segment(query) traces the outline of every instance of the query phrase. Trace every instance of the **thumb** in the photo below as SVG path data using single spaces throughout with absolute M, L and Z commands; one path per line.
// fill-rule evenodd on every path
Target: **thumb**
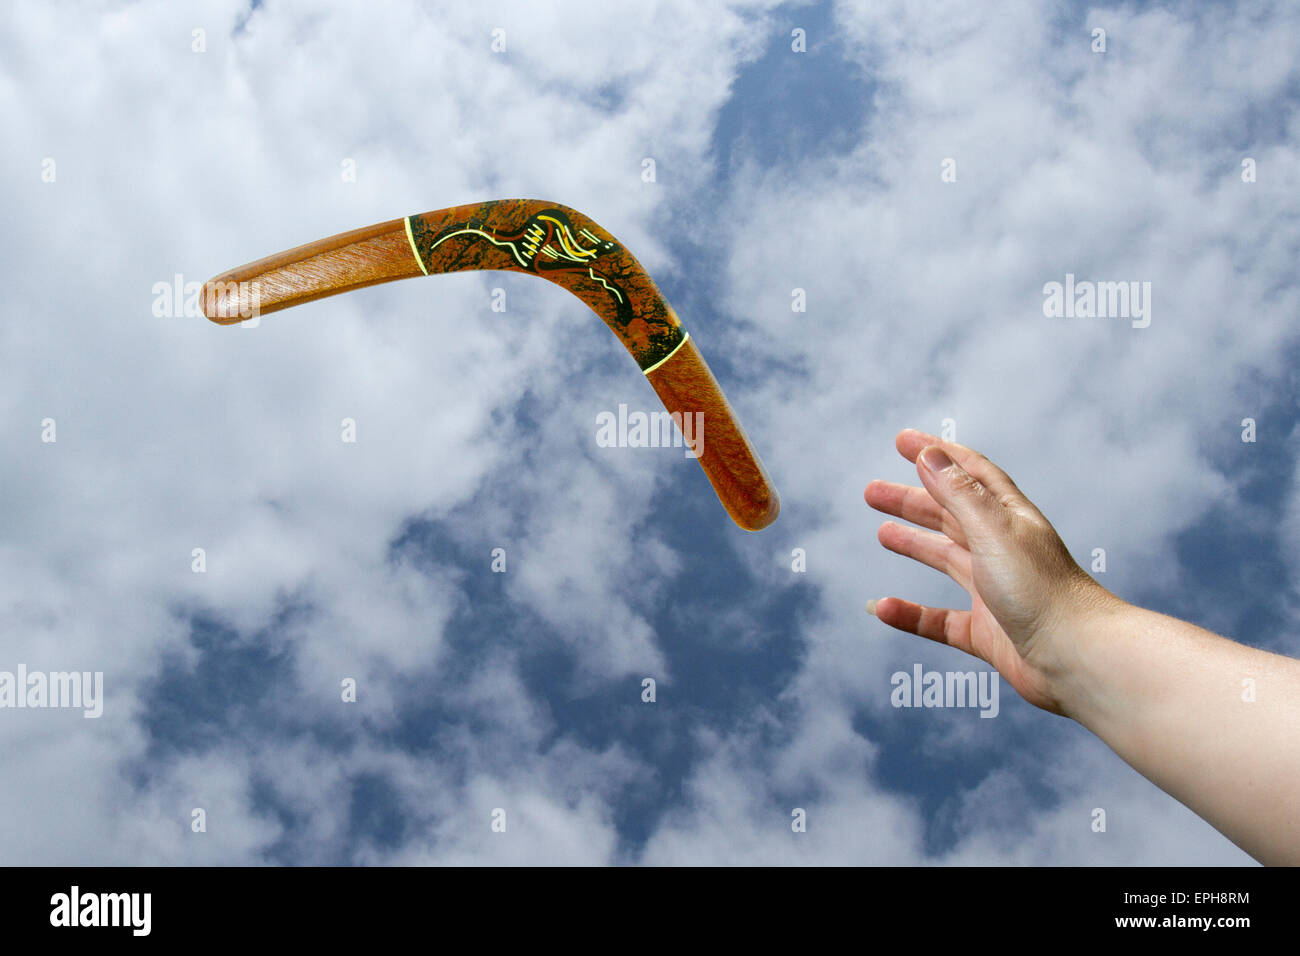
M 956 519 L 968 536 L 986 529 L 1000 517 L 1001 507 L 995 495 L 978 479 L 952 460 L 939 445 L 929 445 L 917 457 L 918 473 L 924 485 L 934 499 Z

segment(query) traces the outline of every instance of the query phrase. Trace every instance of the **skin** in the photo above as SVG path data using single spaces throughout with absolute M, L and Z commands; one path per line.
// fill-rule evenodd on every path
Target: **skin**
M 1189 623 L 1127 603 L 1095 581 L 1074 560 L 1052 525 L 1001 469 L 975 450 L 908 428 L 897 435 L 897 450 L 917 467 L 921 488 L 877 480 L 868 485 L 863 496 L 872 508 L 920 527 L 888 521 L 878 531 L 884 547 L 945 573 L 971 595 L 970 611 L 928 607 L 892 596 L 867 606 L 885 624 L 956 648 L 988 662 L 1024 699 L 1043 709 L 1075 720 L 1096 734 L 1136 770 L 1202 817 L 1253 857 L 1266 864 L 1300 865 L 1300 661 L 1243 645 Z M 1246 678 L 1254 681 L 1254 701 L 1244 700 Z

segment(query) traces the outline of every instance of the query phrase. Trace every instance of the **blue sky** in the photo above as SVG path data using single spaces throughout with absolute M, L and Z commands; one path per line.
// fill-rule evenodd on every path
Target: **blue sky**
M 892 447 L 898 429 L 956 423 L 957 437 L 998 461 L 1053 522 L 1082 564 L 1105 548 L 1103 583 L 1123 597 L 1280 652 L 1297 653 L 1297 258 L 1300 230 L 1295 10 L 1282 6 L 1070 5 L 673 3 L 609 10 L 581 4 L 212 4 L 52 9 L 20 3 L 0 44 L 0 97 L 12 129 L 1 154 L 7 214 L 0 431 L 10 452 L 0 464 L 0 669 L 104 670 L 105 714 L 0 710 L 0 860 L 10 863 L 533 864 L 1246 864 L 1250 859 L 1072 723 L 1030 708 L 1004 686 L 996 719 L 969 709 L 896 709 L 889 702 L 894 672 L 988 670 L 981 662 L 886 629 L 862 610 L 871 596 L 959 604 L 957 586 L 880 548 L 861 490 L 873 477 L 916 481 Z M 285 247 L 410 213 L 514 195 L 550 199 L 587 212 L 640 257 L 701 347 L 783 495 L 782 518 L 755 535 L 730 523 L 697 464 L 673 449 L 599 448 L 596 415 L 658 402 L 620 345 L 572 295 L 523 275 L 461 274 L 379 286 L 268 316 L 250 330 L 153 313 L 155 282 L 196 281 Z M 1044 317 L 1042 288 L 1065 277 L 1152 282 L 1152 323 Z M 339 442 L 341 419 L 357 420 L 358 442 Z M 1257 420 L 1257 442 L 1240 441 L 1244 417 Z M 505 548 L 508 571 L 490 571 L 492 549 Z M 41 442 L 43 419 L 58 422 L 57 443 Z

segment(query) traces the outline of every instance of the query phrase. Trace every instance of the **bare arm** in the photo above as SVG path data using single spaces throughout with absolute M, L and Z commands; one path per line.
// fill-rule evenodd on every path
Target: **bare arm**
M 868 505 L 928 530 L 886 522 L 878 535 L 883 546 L 948 574 L 972 596 L 971 611 L 929 608 L 891 596 L 869 606 L 885 624 L 962 649 L 987 661 L 1030 703 L 1081 722 L 1142 774 L 1193 810 L 1262 863 L 1300 865 L 1300 661 L 1242 645 L 1188 623 L 1126 603 L 1100 585 L 1077 565 L 1050 523 L 1001 470 L 973 450 L 909 429 L 898 436 L 898 451 L 916 464 L 923 488 L 874 480 L 864 492 Z

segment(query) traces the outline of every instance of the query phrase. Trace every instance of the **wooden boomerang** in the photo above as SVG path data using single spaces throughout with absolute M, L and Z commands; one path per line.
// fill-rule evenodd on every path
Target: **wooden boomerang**
M 229 324 L 341 292 L 407 277 L 471 270 L 505 270 L 535 274 L 564 287 L 590 306 L 622 341 L 680 427 L 686 415 L 703 413 L 703 449 L 698 459 L 721 502 L 738 526 L 754 532 L 771 524 L 779 514 L 779 496 L 697 347 L 640 263 L 595 222 L 573 209 L 537 200 L 515 199 L 463 205 L 377 224 L 310 243 L 226 272 L 204 284 L 204 314 L 218 324 Z

